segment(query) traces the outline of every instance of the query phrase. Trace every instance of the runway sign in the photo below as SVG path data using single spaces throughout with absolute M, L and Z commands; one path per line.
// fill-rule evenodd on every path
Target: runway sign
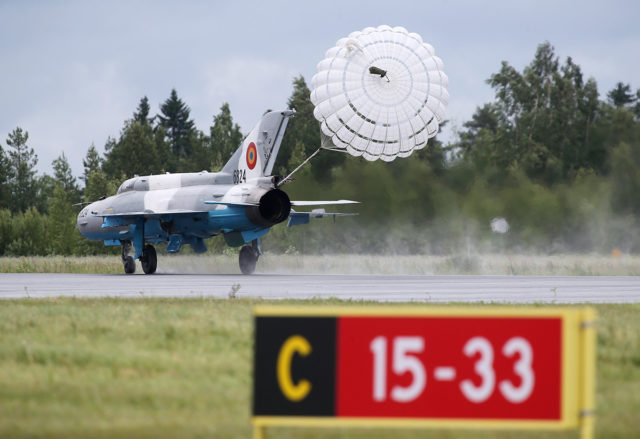
M 307 426 L 371 426 L 458 428 L 564 429 L 581 427 L 587 438 L 593 426 L 595 355 L 593 322 L 596 314 L 589 308 L 417 307 L 339 307 L 335 308 L 259 307 L 254 310 L 255 322 L 253 418 L 257 438 L 262 435 L 264 427 L 272 425 Z

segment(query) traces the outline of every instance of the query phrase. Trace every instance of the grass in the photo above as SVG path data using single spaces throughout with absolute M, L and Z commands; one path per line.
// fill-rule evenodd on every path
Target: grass
M 119 256 L 46 256 L 8 257 L 0 257 L 0 273 L 80 273 L 103 274 L 113 274 L 123 272 L 122 263 Z
M 640 255 L 623 255 L 619 256 L 591 254 L 581 255 L 566 254 L 558 255 L 510 255 L 506 254 L 437 256 L 431 255 L 414 255 L 410 256 L 396 255 L 299 255 L 266 253 L 259 261 L 257 271 L 267 273 L 289 273 L 396 274 L 438 274 L 551 275 L 629 275 L 640 276 Z M 0 257 L 0 273 L 97 273 L 110 274 L 123 272 L 120 257 L 116 256 L 69 257 L 59 256 L 37 257 Z M 237 255 L 168 255 L 159 253 L 158 272 L 171 273 L 239 273 Z
M 206 437 L 225 438 L 250 437 L 250 407 L 252 336 L 251 307 L 265 302 L 254 300 L 176 299 L 47 299 L 4 301 L 0 302 L 0 437 L 42 437 L 51 438 L 94 437 L 98 438 L 139 437 Z M 598 330 L 597 437 L 637 437 L 640 425 L 640 304 L 627 305 L 598 305 L 599 321 Z M 320 438 L 329 436 L 343 438 L 424 437 L 426 432 L 413 430 L 394 432 L 387 430 L 324 430 L 268 428 L 268 437 L 289 438 Z M 497 437 L 504 438 L 534 437 L 575 438 L 577 432 L 459 432 L 432 431 L 428 437 L 445 438 Z M 312 301 L 302 303 L 311 306 L 335 305 L 338 301 Z

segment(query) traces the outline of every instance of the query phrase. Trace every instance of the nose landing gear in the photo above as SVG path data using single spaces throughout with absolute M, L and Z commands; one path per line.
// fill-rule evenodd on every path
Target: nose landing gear
M 129 254 L 131 250 L 131 241 L 125 241 L 122 245 L 122 256 L 121 256 L 124 268 L 125 274 L 131 274 L 135 273 L 136 268 L 134 258 Z

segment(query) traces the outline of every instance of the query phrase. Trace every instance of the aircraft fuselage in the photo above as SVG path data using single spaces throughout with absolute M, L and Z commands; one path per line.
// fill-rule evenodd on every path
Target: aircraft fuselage
M 133 242 L 137 239 L 152 243 L 169 242 L 168 252 L 179 251 L 183 243 L 191 244 L 197 252 L 206 250 L 202 240 L 223 233 L 228 245 L 241 245 L 265 234 L 270 227 L 289 218 L 290 202 L 285 193 L 274 188 L 270 178 L 235 184 L 233 174 L 201 172 L 199 173 L 171 174 L 152 176 L 135 177 L 124 182 L 116 195 L 95 202 L 85 207 L 78 215 L 78 230 L 89 239 L 103 241 L 108 245 L 119 245 L 127 241 Z

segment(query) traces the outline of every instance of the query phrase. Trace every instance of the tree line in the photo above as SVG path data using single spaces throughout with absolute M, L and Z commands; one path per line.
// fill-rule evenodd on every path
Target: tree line
M 468 252 L 470 247 L 491 251 L 513 250 L 560 251 L 610 251 L 613 247 L 636 253 L 640 248 L 640 88 L 634 93 L 630 85 L 620 82 L 601 97 L 595 79 L 586 77 L 571 57 L 561 60 L 549 42 L 539 45 L 530 63 L 520 71 L 505 61 L 486 81 L 494 91 L 494 100 L 477 107 L 471 118 L 458 129 L 455 138 L 445 144 L 436 138 L 409 158 L 388 163 L 370 162 L 335 152 L 323 151 L 295 176 L 296 181 L 283 187 L 293 199 L 320 199 L 349 198 L 361 201 L 358 218 L 342 218 L 336 223 L 326 220 L 304 227 L 275 227 L 265 239 L 265 249 L 286 252 L 355 252 L 444 253 Z M 36 174 L 38 156 L 29 145 L 28 132 L 19 127 L 8 134 L 5 144 L 0 144 L 0 255 L 88 254 L 115 251 L 81 238 L 74 225 L 77 210 L 72 204 L 114 194 L 121 181 L 134 175 L 219 170 L 245 137 L 233 119 L 228 103 L 223 103 L 206 133 L 196 128 L 187 105 L 174 89 L 153 116 L 148 98 L 144 96 L 117 136 L 108 138 L 102 152 L 90 144 L 83 162 L 82 186 L 76 181 L 64 152 L 52 163 L 53 176 Z M 288 106 L 297 111 L 285 134 L 274 172 L 284 176 L 320 146 L 320 132 L 304 77 L 294 78 Z M 511 226 L 505 237 L 492 234 L 488 223 L 495 217 L 505 217 Z M 225 245 L 214 237 L 208 247 L 219 252 Z

